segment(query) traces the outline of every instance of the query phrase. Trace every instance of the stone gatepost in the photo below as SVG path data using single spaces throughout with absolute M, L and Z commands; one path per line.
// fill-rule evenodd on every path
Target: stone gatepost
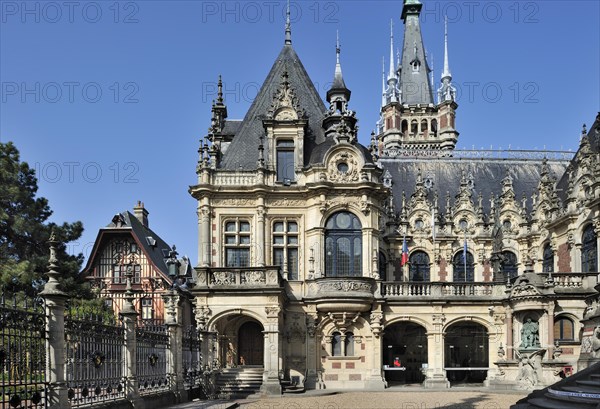
M 133 269 L 131 265 L 128 265 L 126 271 L 126 289 L 123 308 L 120 313 L 123 319 L 125 338 L 124 350 L 125 364 L 125 392 L 126 398 L 131 404 L 134 409 L 144 409 L 145 405 L 143 400 L 139 394 L 139 387 L 137 378 L 136 357 L 137 342 L 136 335 L 136 325 L 138 314 L 133 305 L 134 295 L 132 290 L 131 281 L 133 274 Z
M 317 362 L 320 362 L 320 341 L 316 333 L 317 326 L 316 323 L 316 314 L 308 313 L 306 319 L 306 324 L 307 332 L 306 336 L 307 348 L 306 364 L 307 372 L 307 377 L 304 382 L 305 388 L 308 389 L 315 389 L 318 381 L 318 373 Z M 316 357 L 318 353 L 319 357 Z
M 65 375 L 65 342 L 64 323 L 65 303 L 68 295 L 61 290 L 58 280 L 59 273 L 57 270 L 56 246 L 58 242 L 55 237 L 52 231 L 49 242 L 50 248 L 49 268 L 48 275 L 49 279 L 40 295 L 44 298 L 45 302 L 47 318 L 46 325 L 46 329 L 48 336 L 46 340 L 47 355 L 46 366 L 46 379 L 48 382 L 48 393 L 47 400 L 48 408 L 53 409 L 66 409 L 71 407 L 68 397 Z
M 182 391 L 184 390 L 183 367 L 183 347 L 182 343 L 183 334 L 181 321 L 182 319 L 181 297 L 174 288 L 169 293 L 163 296 L 165 303 L 165 324 L 168 328 L 169 342 L 169 347 L 167 351 L 167 369 L 170 385 L 170 389 L 175 397 L 176 403 L 182 402 Z
M 261 387 L 261 392 L 270 395 L 282 395 L 282 390 L 279 377 L 279 360 L 281 340 L 280 322 L 281 308 L 278 306 L 269 306 L 264 308 L 267 315 L 267 321 L 264 327 L 264 368 L 263 383 Z

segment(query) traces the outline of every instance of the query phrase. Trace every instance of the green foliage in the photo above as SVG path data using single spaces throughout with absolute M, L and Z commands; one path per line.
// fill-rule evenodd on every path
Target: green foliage
M 91 298 L 92 294 L 87 283 L 84 283 L 79 274 L 83 260 L 83 254 L 71 255 L 66 253 L 66 243 L 77 240 L 84 230 L 81 222 L 57 224 L 47 222 L 52 213 L 46 198 L 36 196 L 38 188 L 35 172 L 26 162 L 21 162 L 19 152 L 12 142 L 0 143 L 0 218 L 0 286 L 13 293 L 22 292 L 28 295 L 34 295 L 42 289 L 45 282 L 49 253 L 48 240 L 53 229 L 60 244 L 57 250 L 59 269 L 64 290 L 72 296 Z

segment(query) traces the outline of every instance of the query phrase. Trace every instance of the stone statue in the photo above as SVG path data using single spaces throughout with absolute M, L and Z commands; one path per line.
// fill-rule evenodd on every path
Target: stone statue
M 519 360 L 519 371 L 516 380 L 519 381 L 522 387 L 528 387 L 530 383 L 532 386 L 536 386 L 540 381 L 540 376 L 542 372 L 541 357 L 545 350 L 541 349 L 530 353 L 515 351 Z
M 521 332 L 521 343 L 520 348 L 525 349 L 540 348 L 541 346 L 539 340 L 539 324 L 535 321 L 528 317 L 526 321 L 523 325 Z
M 600 358 L 600 326 L 596 326 L 594 330 L 591 339 L 591 347 L 592 349 L 591 354 L 593 358 Z
M 235 367 L 235 358 L 236 352 L 234 347 L 231 341 L 228 345 L 226 353 L 226 357 L 227 367 L 231 368 Z

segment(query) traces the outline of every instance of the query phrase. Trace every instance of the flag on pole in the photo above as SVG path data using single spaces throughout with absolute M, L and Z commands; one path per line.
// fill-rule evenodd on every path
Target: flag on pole
M 466 232 L 465 235 L 464 239 L 463 254 L 463 262 L 465 265 L 466 267 L 467 259 L 467 245 Z
M 402 250 L 401 261 L 401 266 L 404 266 L 408 261 L 408 248 L 406 238 L 404 235 Z

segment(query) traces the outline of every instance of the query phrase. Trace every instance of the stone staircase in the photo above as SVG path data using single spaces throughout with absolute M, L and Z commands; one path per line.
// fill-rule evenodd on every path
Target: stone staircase
M 218 375 L 216 381 L 216 385 L 218 392 L 219 399 L 240 399 L 245 398 L 250 395 L 258 393 L 262 384 L 264 370 L 262 366 L 242 366 L 240 367 L 222 369 Z
M 512 406 L 511 409 L 532 409 L 536 408 L 549 409 L 585 409 L 600 408 L 600 362 L 593 365 L 542 390 L 535 391 Z

